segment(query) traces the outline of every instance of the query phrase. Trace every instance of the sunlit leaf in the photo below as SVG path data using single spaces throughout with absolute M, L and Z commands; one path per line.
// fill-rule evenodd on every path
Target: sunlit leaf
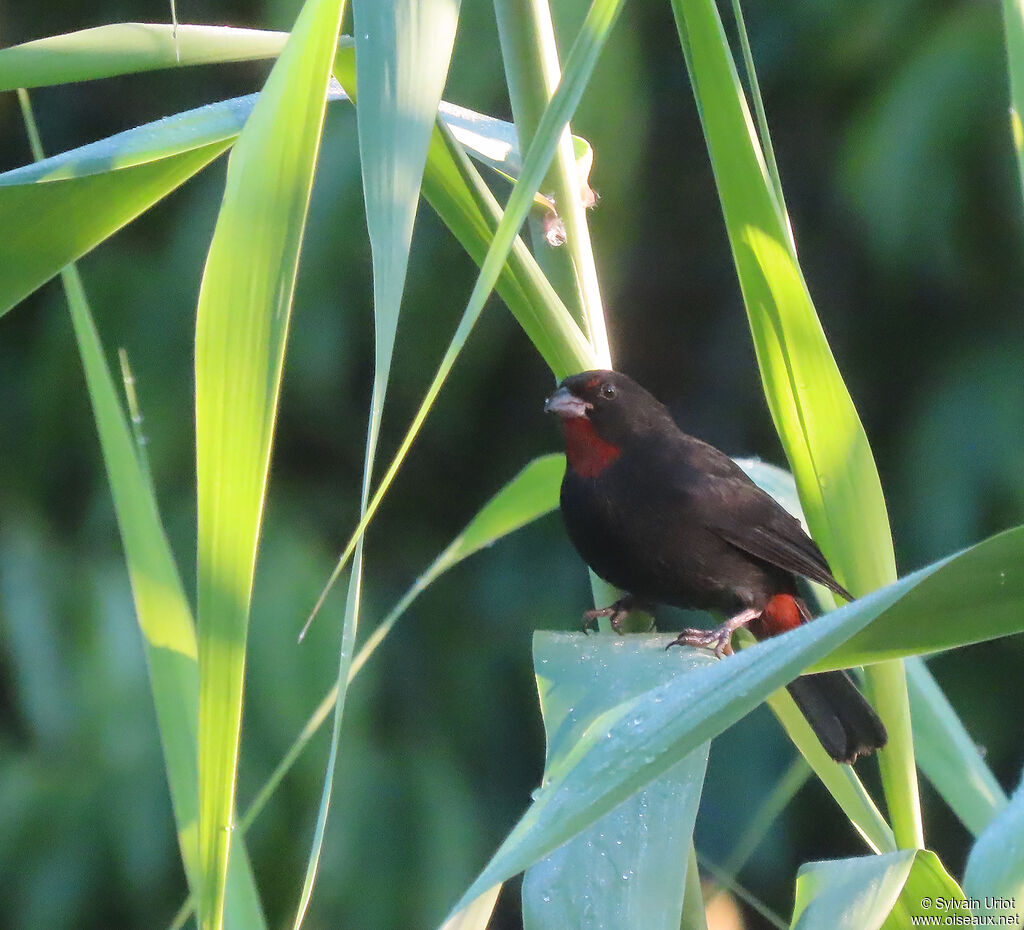
M 288 33 L 217 26 L 179 24 L 176 29 L 171 24 L 117 23 L 35 40 L 0 50 L 0 91 L 75 82 L 171 67 L 277 57 L 288 38 Z
M 249 608 L 292 296 L 342 8 L 341 0 L 308 0 L 231 155 L 223 200 L 202 280 L 196 326 L 196 432 L 198 501 L 199 733 L 199 850 L 202 875 L 198 912 L 202 929 L 221 927 L 233 811 Z

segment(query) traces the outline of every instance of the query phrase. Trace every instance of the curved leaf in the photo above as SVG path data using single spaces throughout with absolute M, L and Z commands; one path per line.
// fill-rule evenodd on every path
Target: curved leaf
M 911 916 L 929 916 L 929 909 L 921 906 L 924 899 L 950 901 L 963 899 L 963 894 L 934 854 L 927 850 L 903 850 L 883 855 L 812 863 L 801 867 L 797 880 L 793 924 L 794 930 L 893 930 L 912 926 Z
M 201 284 L 196 329 L 196 425 L 198 524 L 199 721 L 199 844 L 202 879 L 198 910 L 200 928 L 218 930 L 223 921 L 224 887 L 232 825 L 249 607 L 292 298 L 343 0 L 307 0 L 229 160 L 225 192 Z

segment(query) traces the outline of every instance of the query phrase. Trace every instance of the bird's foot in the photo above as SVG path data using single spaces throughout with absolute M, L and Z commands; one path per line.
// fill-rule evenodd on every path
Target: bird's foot
M 760 615 L 760 611 L 753 609 L 746 609 L 711 630 L 699 629 L 684 629 L 666 648 L 676 645 L 688 645 L 696 647 L 712 649 L 719 659 L 732 654 L 731 639 L 736 629 L 746 626 Z
M 603 618 L 610 618 L 610 624 L 613 630 L 623 636 L 622 624 L 630 612 L 638 607 L 634 598 L 627 595 L 606 608 L 586 610 L 583 614 L 581 629 L 584 633 L 588 633 L 591 628 L 598 631 L 598 619 Z

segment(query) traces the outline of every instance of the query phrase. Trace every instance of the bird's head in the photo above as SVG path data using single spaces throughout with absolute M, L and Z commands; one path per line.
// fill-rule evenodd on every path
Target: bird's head
M 570 466 L 585 477 L 595 477 L 620 455 L 624 446 L 650 430 L 672 420 L 667 409 L 652 395 L 626 375 L 608 370 L 590 370 L 566 378 L 545 403 L 545 411 L 558 415 L 562 420 L 566 441 L 566 450 Z

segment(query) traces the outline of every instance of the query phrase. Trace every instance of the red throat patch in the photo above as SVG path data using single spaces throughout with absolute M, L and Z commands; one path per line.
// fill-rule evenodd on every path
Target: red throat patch
M 563 420 L 563 425 L 566 448 L 566 454 L 569 465 L 576 473 L 585 478 L 595 478 L 622 453 L 617 446 L 602 440 L 587 417 L 573 417 Z

